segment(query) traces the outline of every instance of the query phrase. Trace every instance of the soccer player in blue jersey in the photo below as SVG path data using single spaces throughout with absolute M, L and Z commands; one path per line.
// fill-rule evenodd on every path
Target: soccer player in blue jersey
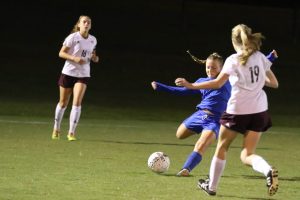
M 215 141 L 218 136 L 220 125 L 219 121 L 222 114 L 226 108 L 227 102 L 230 96 L 231 87 L 229 81 L 222 87 L 216 90 L 210 89 L 191 90 L 184 87 L 176 87 L 168 86 L 155 81 L 151 83 L 154 90 L 159 91 L 164 91 L 169 92 L 175 94 L 186 95 L 193 94 L 197 94 L 202 96 L 202 100 L 196 107 L 196 112 L 183 121 L 183 123 L 179 126 L 177 130 L 176 137 L 180 139 L 184 139 L 192 135 L 197 134 L 201 134 L 200 137 L 196 143 L 193 151 L 188 157 L 182 168 L 178 173 L 177 176 L 189 176 L 190 172 L 200 163 L 205 152 L 209 146 Z M 205 62 L 207 77 L 205 78 L 200 78 L 194 83 L 199 83 L 208 81 L 216 78 L 220 72 L 222 68 L 223 64 L 223 58 L 217 53 L 213 53 L 205 60 L 203 60 L 203 65 Z
M 187 158 L 181 170 L 177 174 L 177 176 L 189 176 L 190 172 L 200 163 L 206 150 L 218 137 L 220 125 L 219 121 L 223 112 L 226 110 L 227 102 L 231 94 L 231 87 L 228 80 L 220 89 L 202 89 L 196 90 L 188 89 L 185 87 L 176 87 L 170 86 L 154 81 L 151 83 L 154 90 L 159 91 L 163 91 L 175 94 L 184 95 L 190 95 L 197 94 L 202 96 L 202 100 L 196 107 L 196 112 L 183 121 L 183 123 L 177 128 L 176 137 L 180 139 L 184 139 L 195 134 L 201 134 L 195 145 L 192 153 Z M 206 65 L 207 78 L 200 78 L 194 83 L 199 83 L 209 81 L 215 79 L 222 70 L 223 62 L 223 58 L 217 53 L 213 53 L 205 60 L 198 60 Z M 276 51 L 273 50 L 267 57 L 272 63 L 277 58 Z

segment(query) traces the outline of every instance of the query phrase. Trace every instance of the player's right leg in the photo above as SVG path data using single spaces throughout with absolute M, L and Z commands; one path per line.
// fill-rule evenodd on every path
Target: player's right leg
M 192 153 L 187 157 L 186 161 L 183 166 L 181 171 L 179 172 L 178 172 L 177 176 L 189 176 L 189 173 L 201 162 L 202 158 L 202 157 L 209 146 L 216 140 L 216 136 L 213 130 L 204 130 L 201 134 L 200 138 L 199 138 L 194 147 L 194 149 Z
M 176 133 L 176 137 L 179 139 L 184 139 L 192 135 L 196 134 L 197 133 L 193 131 L 189 129 L 188 129 L 184 123 L 182 123 L 178 128 Z
M 72 88 L 65 88 L 61 86 L 59 88 L 60 93 L 60 97 L 59 102 L 56 107 L 55 114 L 54 126 L 52 135 L 52 139 L 59 139 L 60 137 L 60 129 L 61 123 L 64 113 L 69 101 L 70 97 L 72 93 Z
M 236 137 L 238 133 L 232 130 L 227 128 L 222 125 L 220 129 L 220 132 L 218 142 L 216 149 L 215 154 L 211 162 L 209 177 L 209 182 L 208 180 L 206 185 L 202 179 L 199 180 L 198 186 L 208 194 L 211 195 L 215 195 L 216 193 L 217 187 L 225 167 L 226 161 L 226 155 L 229 147 L 232 142 Z
M 216 137 L 216 133 L 218 132 L 219 128 L 219 118 L 215 119 L 213 116 L 209 116 L 204 110 L 198 110 L 190 116 L 182 123 L 178 129 L 177 133 L 177 137 L 182 139 L 194 134 L 198 133 L 202 133 L 200 137 L 195 145 L 193 152 L 188 156 L 181 170 L 177 174 L 177 176 L 189 176 L 189 173 L 202 161 L 202 156 L 209 145 L 214 141 Z M 179 132 L 179 130 L 185 130 L 184 131 Z
M 193 131 L 189 129 L 188 129 L 184 123 L 182 123 L 178 128 L 176 133 L 176 137 L 179 139 L 184 139 L 192 135 L 196 134 L 197 133 Z M 191 170 L 191 169 L 186 168 L 185 165 L 184 165 L 182 169 L 177 173 L 177 176 L 185 176 L 183 177 L 189 176 L 189 174 Z M 197 162 L 198 164 L 201 160 L 201 158 L 199 159 L 197 155 L 192 155 L 193 153 L 188 157 L 194 157 L 194 160 L 200 160 L 198 161 Z

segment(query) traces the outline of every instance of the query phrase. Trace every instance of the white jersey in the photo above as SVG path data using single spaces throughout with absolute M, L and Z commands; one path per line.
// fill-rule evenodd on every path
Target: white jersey
M 97 42 L 96 38 L 94 36 L 90 35 L 86 39 L 81 36 L 79 32 L 76 32 L 71 34 L 67 37 L 63 43 L 63 45 L 69 48 L 68 54 L 74 56 L 83 58 L 85 60 L 84 64 L 79 64 L 69 60 L 66 60 L 63 68 L 62 73 L 70 76 L 77 77 L 90 77 L 90 62 L 92 54 L 96 46 Z
M 239 63 L 238 54 L 234 54 L 227 58 L 225 62 L 221 73 L 229 74 L 229 80 L 232 87 L 231 92 L 231 96 L 228 102 L 226 112 L 230 114 L 250 114 L 262 112 L 268 110 L 268 105 L 266 93 L 264 92 L 263 88 L 265 84 L 266 75 L 266 71 L 270 70 L 272 63 L 259 51 L 257 51 L 249 57 L 247 62 L 244 66 Z

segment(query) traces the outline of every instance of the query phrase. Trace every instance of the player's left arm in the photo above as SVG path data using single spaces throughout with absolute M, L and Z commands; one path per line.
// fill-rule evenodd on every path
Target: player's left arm
M 275 75 L 272 71 L 271 69 L 267 71 L 266 72 L 265 86 L 273 88 L 278 88 L 279 86 L 278 80 L 277 79 Z M 278 58 L 278 54 L 276 50 L 272 50 L 272 52 L 271 52 L 266 56 L 269 61 L 273 62 Z
M 93 62 L 98 63 L 99 61 L 99 56 L 97 56 L 96 51 L 97 50 L 93 50 L 92 54 L 91 59 Z
M 278 88 L 279 86 L 278 80 L 277 79 L 275 75 L 272 71 L 273 70 L 270 70 L 266 71 L 266 73 L 265 86 L 273 88 Z
M 267 59 L 273 63 L 278 57 L 278 54 L 276 50 L 272 50 L 266 57 Z

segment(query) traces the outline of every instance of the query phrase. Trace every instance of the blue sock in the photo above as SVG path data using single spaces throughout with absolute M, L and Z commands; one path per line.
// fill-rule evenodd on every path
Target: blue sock
M 192 171 L 194 168 L 195 167 L 199 164 L 202 159 L 202 156 L 197 152 L 193 151 L 188 157 L 183 167 L 183 169 L 189 169 L 187 170 Z

